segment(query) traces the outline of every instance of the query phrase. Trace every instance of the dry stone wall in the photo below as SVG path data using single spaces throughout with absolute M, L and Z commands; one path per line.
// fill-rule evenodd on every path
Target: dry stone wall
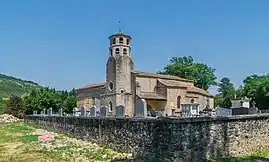
M 257 115 L 255 116 L 212 117 L 191 118 L 181 119 L 166 118 L 152 119 L 140 119 L 128 118 L 118 119 L 114 118 L 88 117 L 72 117 L 50 116 L 27 116 L 24 122 L 31 124 L 37 124 L 42 128 L 58 132 L 67 133 L 75 137 L 105 145 L 118 151 L 130 153 L 133 153 L 134 157 L 150 159 L 154 161 L 203 161 L 207 159 L 225 156 L 232 156 L 247 153 L 259 148 L 268 147 L 269 143 L 269 115 Z

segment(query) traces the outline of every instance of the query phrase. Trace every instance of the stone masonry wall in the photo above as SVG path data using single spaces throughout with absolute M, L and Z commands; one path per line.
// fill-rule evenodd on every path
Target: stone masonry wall
M 206 159 L 227 156 L 232 156 L 247 153 L 253 151 L 258 148 L 268 147 L 269 143 L 269 115 L 261 115 L 257 116 L 250 116 L 216 117 L 210 117 L 178 119 L 167 118 L 151 119 L 141 119 L 127 118 L 123 119 L 107 118 L 71 117 L 49 116 L 26 116 L 25 122 L 31 124 L 37 124 L 42 128 L 52 131 L 67 133 L 75 137 L 107 145 L 111 148 L 123 152 L 133 153 L 134 157 L 144 157 L 158 161 L 203 161 Z

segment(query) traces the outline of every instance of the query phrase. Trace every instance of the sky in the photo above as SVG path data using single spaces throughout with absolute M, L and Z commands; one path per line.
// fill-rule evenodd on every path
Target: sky
M 202 0 L 171 0 L 167 1 L 161 0 L 137 0 L 133 1 L 119 0 L 28 0 L 24 1 L 12 0 L 1 0 L 0 5 L 0 73 L 10 75 L 24 79 L 34 81 L 42 85 L 64 90 L 68 90 L 93 83 L 105 81 L 105 67 L 109 52 L 109 36 L 117 32 L 119 27 L 127 34 L 132 37 L 132 57 L 135 63 L 135 69 L 140 71 L 155 72 L 162 70 L 164 66 L 168 64 L 171 57 L 191 56 L 196 60 L 216 69 L 215 73 L 219 80 L 223 77 L 228 77 L 237 88 L 246 77 L 252 74 L 266 74 L 269 70 L 269 9 L 269 1 L 265 0 Z M 209 92 L 216 93 L 216 88 L 211 88 Z M 117 24 L 120 19 L 121 25 Z

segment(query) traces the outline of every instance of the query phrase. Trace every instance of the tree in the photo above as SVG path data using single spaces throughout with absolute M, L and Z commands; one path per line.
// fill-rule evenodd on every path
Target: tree
M 215 102 L 218 106 L 223 107 L 230 108 L 232 105 L 231 100 L 234 96 L 236 92 L 234 87 L 232 83 L 231 83 L 229 78 L 225 77 L 223 78 L 222 78 L 219 84 L 219 88 L 218 90 L 219 94 L 216 97 Z
M 33 112 L 34 110 L 41 111 L 45 108 L 49 108 L 52 107 L 54 111 L 58 111 L 61 107 L 66 112 L 72 112 L 73 109 L 76 105 L 76 101 L 75 90 L 69 91 L 71 92 L 63 91 L 57 91 L 53 89 L 47 87 L 45 88 L 35 89 L 30 92 L 30 93 L 23 95 L 24 106 L 26 110 L 26 113 L 29 114 Z
M 11 96 L 9 100 L 4 104 L 4 113 L 10 114 L 14 116 L 19 118 L 23 118 L 25 114 L 25 110 L 23 106 L 23 102 L 21 98 L 17 96 Z
M 215 69 L 212 68 L 206 65 L 206 64 L 194 62 L 194 59 L 190 56 L 185 56 L 183 57 L 174 57 L 170 60 L 170 64 L 164 67 L 163 71 L 159 72 L 161 74 L 165 74 L 172 75 L 188 79 L 193 80 L 195 85 L 196 86 L 205 90 L 208 90 L 210 86 L 216 85 L 216 77 L 214 73 Z
M 251 100 L 256 102 L 259 109 L 268 109 L 269 107 L 269 76 L 268 74 L 266 75 L 260 75 L 262 76 L 254 75 L 249 76 L 243 81 L 244 85 L 243 90 L 243 94 L 247 97 L 253 99 Z

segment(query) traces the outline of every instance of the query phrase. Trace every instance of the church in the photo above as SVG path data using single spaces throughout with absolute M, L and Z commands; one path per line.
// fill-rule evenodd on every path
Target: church
M 148 110 L 160 112 L 169 116 L 173 116 L 182 113 L 184 105 L 197 105 L 196 110 L 197 112 L 206 109 L 213 108 L 214 96 L 204 90 L 194 86 L 194 81 L 170 75 L 163 75 L 154 73 L 135 71 L 131 55 L 131 37 L 121 32 L 119 32 L 109 37 L 110 46 L 109 47 L 109 54 L 106 66 L 106 79 L 104 83 L 90 84 L 76 89 L 77 97 L 77 107 L 80 108 L 83 106 L 89 108 L 93 106 L 99 107 L 104 105 L 108 107 L 109 114 L 115 115 L 115 107 L 119 105 L 125 106 L 125 115 L 133 116 L 135 105 L 137 99 L 143 99 L 146 101 Z

